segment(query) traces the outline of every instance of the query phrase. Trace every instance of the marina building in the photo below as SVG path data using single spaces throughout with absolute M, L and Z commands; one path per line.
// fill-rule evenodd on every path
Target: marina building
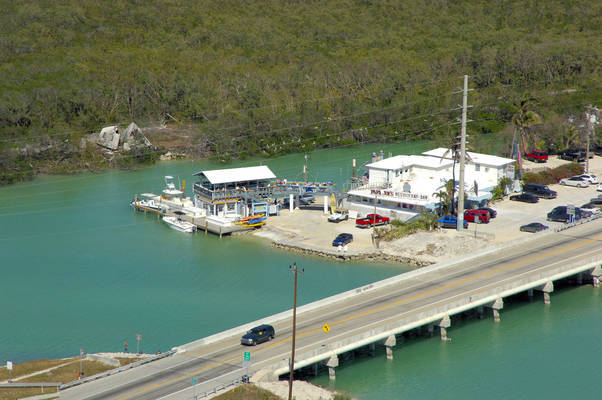
M 273 187 L 272 182 L 276 177 L 272 171 L 266 166 L 255 166 L 251 167 L 202 171 L 192 174 L 200 179 L 193 186 L 194 203 L 196 207 L 204 209 L 208 216 L 218 216 L 226 218 L 246 217 L 257 214 L 268 214 L 268 204 L 266 199 L 271 197 Z
M 445 183 L 453 179 L 455 167 L 456 188 L 459 183 L 459 163 L 454 164 L 451 151 L 444 148 L 437 148 L 418 155 L 398 155 L 367 164 L 368 174 L 368 182 L 350 189 L 344 202 L 344 206 L 363 215 L 375 212 L 382 215 L 401 220 L 408 220 L 423 212 L 435 212 L 439 206 L 440 200 L 436 193 L 445 190 Z M 512 179 L 514 175 L 514 160 L 480 153 L 467 152 L 467 158 L 465 166 L 465 189 L 467 206 L 484 206 L 492 196 L 492 191 L 502 177 L 506 176 Z

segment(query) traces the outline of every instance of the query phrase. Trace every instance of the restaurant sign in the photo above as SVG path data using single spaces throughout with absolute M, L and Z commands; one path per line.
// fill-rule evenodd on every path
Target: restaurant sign
M 402 199 L 418 200 L 427 201 L 429 200 L 429 196 L 424 194 L 419 194 L 404 192 L 397 192 L 386 190 L 371 189 L 371 194 L 376 195 L 380 195 L 394 197 Z

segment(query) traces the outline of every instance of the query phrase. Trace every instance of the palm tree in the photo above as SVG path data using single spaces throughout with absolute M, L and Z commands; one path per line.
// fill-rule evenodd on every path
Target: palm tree
M 512 158 L 516 157 L 519 164 L 519 177 L 521 174 L 521 164 L 520 159 L 521 151 L 520 147 L 522 146 L 522 151 L 525 152 L 529 150 L 527 143 L 533 144 L 534 141 L 530 134 L 531 127 L 539 124 L 542 122 L 542 118 L 533 110 L 534 106 L 537 102 L 535 98 L 525 95 L 517 106 L 516 111 L 512 118 L 513 130 L 513 143 Z
M 448 192 L 444 190 L 441 190 L 438 192 L 433 193 L 433 197 L 437 198 L 439 200 L 438 215 L 440 216 L 447 213 L 447 212 L 449 208 L 448 206 L 449 196 Z

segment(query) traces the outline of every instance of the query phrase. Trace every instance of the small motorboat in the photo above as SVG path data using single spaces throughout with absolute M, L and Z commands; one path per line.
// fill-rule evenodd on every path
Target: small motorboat
M 184 213 L 176 211 L 174 216 L 164 216 L 163 221 L 165 222 L 173 229 L 180 231 L 180 232 L 191 233 L 195 232 L 197 230 L 197 226 L 180 218 Z

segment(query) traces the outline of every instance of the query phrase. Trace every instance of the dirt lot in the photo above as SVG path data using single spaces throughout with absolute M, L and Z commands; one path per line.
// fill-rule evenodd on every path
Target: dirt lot
M 540 222 L 552 228 L 562 223 L 546 221 L 547 213 L 556 206 L 571 204 L 579 206 L 602 193 L 596 191 L 596 184 L 586 188 L 569 187 L 556 184 L 549 187 L 558 192 L 558 197 L 552 200 L 540 199 L 539 203 L 533 204 L 511 201 L 507 198 L 490 205 L 499 213 L 489 224 L 479 224 L 476 228 L 477 232 L 488 234 L 492 239 L 475 238 L 472 234 L 475 230 L 475 225 L 471 223 L 468 229 L 461 233 L 451 230 L 418 233 L 380 246 L 384 253 L 413 259 L 423 262 L 435 262 L 457 256 L 486 247 L 494 243 L 504 242 L 522 237 L 529 237 L 534 234 L 519 231 L 519 226 L 533 222 Z M 331 241 L 340 233 L 347 232 L 353 234 L 354 240 L 348 247 L 350 251 L 369 251 L 375 249 L 372 239 L 372 229 L 364 229 L 356 228 L 354 219 L 337 223 L 329 223 L 320 206 L 320 197 L 315 210 L 282 210 L 279 217 L 270 218 L 268 224 L 257 233 L 274 241 L 291 239 L 300 244 L 304 244 L 332 251 Z M 537 164 L 526 161 L 524 165 L 526 169 L 548 167 L 552 168 L 567 162 L 552 156 L 547 164 Z M 590 158 L 590 172 L 602 177 L 602 157 Z

